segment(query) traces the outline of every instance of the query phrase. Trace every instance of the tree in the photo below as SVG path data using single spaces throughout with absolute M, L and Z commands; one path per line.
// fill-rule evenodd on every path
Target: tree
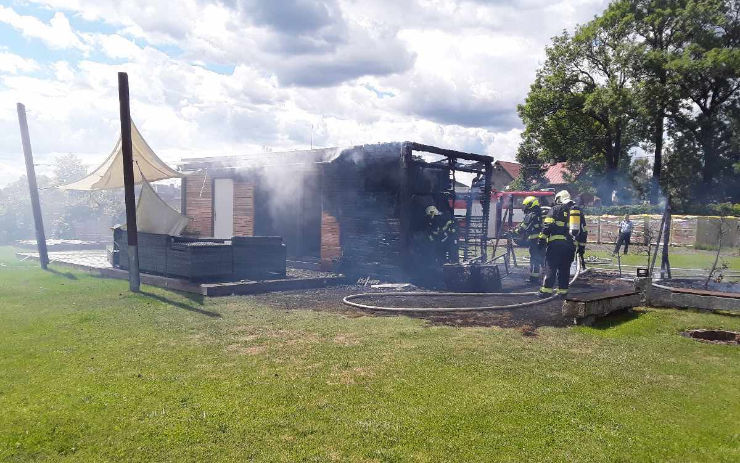
M 511 183 L 510 188 L 514 190 L 535 190 L 543 187 L 547 184 L 544 174 L 546 169 L 542 160 L 539 156 L 541 149 L 538 145 L 536 138 L 525 131 L 522 135 L 523 140 L 517 149 L 516 159 L 521 164 L 520 175 Z
M 9 184 L 4 188 L 0 190 L 0 243 L 10 243 L 17 240 L 33 239 L 35 232 L 35 227 L 29 192 L 27 177 L 23 176 Z M 37 179 L 43 220 L 48 231 L 56 216 L 63 206 L 63 200 L 59 191 L 51 187 L 53 180 L 43 175 L 37 175 Z
M 636 48 L 630 38 L 630 29 L 618 14 L 601 17 L 579 28 L 572 37 L 566 31 L 553 39 L 553 44 L 547 50 L 547 58 L 543 67 L 539 70 L 525 102 L 517 108 L 525 126 L 525 137 L 532 137 L 539 149 L 538 156 L 545 162 L 565 161 L 587 165 L 594 175 L 600 178 L 596 186 L 603 203 L 610 204 L 620 170 L 626 175 L 628 153 L 639 141 L 641 119 L 635 104 L 635 84 L 639 77 L 633 65 Z
M 79 238 L 80 232 L 96 234 L 101 233 L 113 224 L 122 222 L 125 214 L 122 191 L 117 190 L 83 191 L 65 191 L 62 199 L 63 209 L 55 216 L 52 225 L 52 235 L 62 238 Z M 54 179 L 56 185 L 68 184 L 83 178 L 86 174 L 86 169 L 79 157 L 74 154 L 66 154 L 55 157 Z
M 86 169 L 81 160 L 78 156 L 72 153 L 58 155 L 54 160 L 54 177 L 60 186 L 61 185 L 72 183 L 85 177 L 86 173 Z
M 673 83 L 675 79 L 667 65 L 685 42 L 686 36 L 682 28 L 683 20 L 682 14 L 688 0 L 627 0 L 612 4 L 608 8 L 605 14 L 614 14 L 622 17 L 624 21 L 630 23 L 635 35 L 634 41 L 639 44 L 635 62 L 636 71 L 641 77 L 638 95 L 639 103 L 644 114 L 646 138 L 654 153 L 650 199 L 654 205 L 659 199 L 659 187 L 663 166 L 663 155 L 665 123 L 668 108 L 677 96 Z
M 653 167 L 648 158 L 635 158 L 630 165 L 630 172 L 631 188 L 637 199 L 642 201 L 647 200 L 650 198 L 652 191 L 652 178 L 654 178 Z
M 737 123 L 740 101 L 740 2 L 729 0 L 689 1 L 682 15 L 685 33 L 689 38 L 676 57 L 666 64 L 672 78 L 672 83 L 679 91 L 679 98 L 673 109 L 671 131 L 674 138 L 681 139 L 684 148 L 700 149 L 701 155 L 701 189 L 697 191 L 702 199 L 717 199 L 733 195 L 736 199 L 740 194 L 728 188 L 733 179 L 725 176 L 732 171 L 732 165 L 739 160 L 737 149 Z
M 578 28 L 572 36 L 565 32 L 554 39 L 547 51 L 547 60 L 538 72 L 525 103 L 518 108 L 525 127 L 517 159 L 539 159 L 541 163 L 559 161 L 589 166 L 588 178 L 592 178 L 604 203 L 608 204 L 613 194 L 626 198 L 637 184 L 630 185 L 629 150 L 638 145 L 654 154 L 650 200 L 658 201 L 657 183 L 674 199 L 687 205 L 691 201 L 740 201 L 740 180 L 734 167 L 740 164 L 740 3 L 736 0 L 618 0 L 610 5 L 601 16 Z

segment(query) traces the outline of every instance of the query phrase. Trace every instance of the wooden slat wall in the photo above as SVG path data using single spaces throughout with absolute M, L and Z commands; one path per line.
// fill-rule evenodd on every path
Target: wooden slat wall
M 332 271 L 336 260 L 340 258 L 342 253 L 340 241 L 340 227 L 336 218 L 327 212 L 323 210 L 321 220 L 321 255 L 320 266 L 322 270 Z
M 254 232 L 254 183 L 251 181 L 235 179 L 234 184 L 234 236 L 253 236 Z
M 334 260 L 339 264 L 331 269 L 344 273 L 349 276 L 369 276 L 378 277 L 392 281 L 401 281 L 405 276 L 402 268 L 400 234 L 400 226 L 395 192 L 382 190 L 368 191 L 363 180 L 365 175 L 375 174 L 367 170 L 361 171 L 355 165 L 338 164 L 325 167 L 322 183 L 322 213 L 321 264 L 323 269 Z
M 184 178 L 185 185 L 186 215 L 192 219 L 184 233 L 207 237 L 213 235 L 212 226 L 212 180 L 204 170 L 188 175 Z

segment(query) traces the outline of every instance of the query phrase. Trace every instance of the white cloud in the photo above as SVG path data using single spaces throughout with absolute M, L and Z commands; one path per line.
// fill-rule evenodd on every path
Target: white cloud
M 47 162 L 54 153 L 75 152 L 91 163 L 104 158 L 119 135 L 117 71 L 129 72 L 133 118 L 154 150 L 172 164 L 184 157 L 254 152 L 268 146 L 276 150 L 409 140 L 513 160 L 521 132 L 515 106 L 523 101 L 551 36 L 589 19 L 605 7 L 606 0 L 521 0 L 517 1 L 387 0 L 290 0 L 291 4 L 253 0 L 129 0 L 30 0 L 53 12 L 49 22 L 0 6 L 0 19 L 29 38 L 41 40 L 49 49 L 81 49 L 85 58 L 72 61 L 25 56 L 12 49 L 0 50 L 0 146 L 0 186 L 23 170 L 14 102 L 26 103 L 34 152 L 39 163 Z M 83 33 L 72 28 L 67 17 L 87 22 L 89 31 L 102 22 L 116 30 L 111 33 Z
M 18 15 L 12 8 L 0 6 L 0 21 L 9 25 L 20 31 L 26 37 L 40 39 L 49 47 L 53 49 L 59 49 L 72 48 L 84 51 L 89 50 L 89 46 L 82 41 L 79 35 L 72 30 L 71 26 L 63 12 L 56 12 L 50 20 L 48 24 L 33 16 Z
M 24 58 L 16 54 L 5 52 L 0 52 L 0 73 L 15 74 L 32 72 L 39 69 L 39 65 L 35 60 L 28 58 Z

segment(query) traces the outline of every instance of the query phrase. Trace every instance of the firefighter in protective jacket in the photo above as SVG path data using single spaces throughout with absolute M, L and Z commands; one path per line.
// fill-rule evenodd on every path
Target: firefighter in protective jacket
M 451 214 L 443 214 L 434 206 L 428 206 L 425 211 L 427 219 L 428 241 L 433 245 L 434 251 L 440 263 L 458 263 L 458 258 L 457 228 L 454 218 Z
M 543 221 L 543 228 L 539 240 L 541 246 L 546 247 L 545 257 L 548 268 L 540 292 L 540 297 L 549 297 L 555 293 L 554 286 L 557 278 L 558 287 L 557 294 L 564 295 L 568 292 L 570 268 L 575 256 L 576 246 L 575 238 L 579 236 L 583 227 L 585 227 L 585 220 L 580 209 L 572 200 L 568 191 L 564 190 L 557 193 L 555 197 L 555 204 L 548 215 Z
M 530 255 L 530 281 L 538 281 L 540 276 L 540 269 L 544 262 L 544 257 L 543 250 L 539 245 L 539 237 L 542 230 L 542 214 L 539 202 L 535 196 L 527 196 L 522 203 L 524 215 L 523 222 L 517 226 L 514 231 L 522 240 L 528 246 Z

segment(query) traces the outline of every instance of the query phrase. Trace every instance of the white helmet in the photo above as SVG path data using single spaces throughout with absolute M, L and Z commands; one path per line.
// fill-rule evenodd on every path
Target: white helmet
M 425 211 L 426 215 L 430 217 L 441 215 L 441 214 L 438 209 L 434 206 L 428 206 Z
M 554 200 L 555 204 L 567 204 L 571 202 L 572 202 L 572 200 L 570 194 L 567 190 L 560 190 L 555 196 Z

